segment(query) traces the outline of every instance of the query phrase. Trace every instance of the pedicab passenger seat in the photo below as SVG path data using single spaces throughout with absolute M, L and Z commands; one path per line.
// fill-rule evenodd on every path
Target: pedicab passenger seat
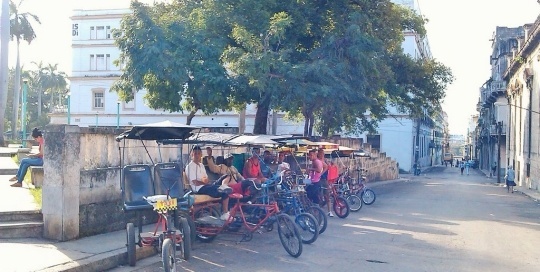
M 149 165 L 138 164 L 136 165 L 126 165 L 123 169 L 123 175 L 121 187 L 124 205 L 123 206 L 124 211 L 135 211 L 140 210 L 153 209 L 153 206 L 146 201 L 143 197 L 152 196 L 154 195 L 154 186 L 152 180 L 151 170 Z
M 221 198 L 214 198 L 210 196 L 206 195 L 192 194 L 192 195 L 194 198 L 194 205 L 210 202 L 220 202 L 221 200 Z M 186 188 L 190 188 L 190 185 L 186 174 L 184 173 L 186 172 L 182 172 L 183 174 L 184 187 Z
M 176 198 L 179 206 L 182 205 L 190 205 L 189 197 L 184 198 L 184 184 L 181 167 L 178 162 L 171 162 L 167 163 L 158 163 L 154 165 L 154 181 L 155 193 L 158 195 L 167 195 L 167 189 L 169 189 L 169 196 L 172 198 Z

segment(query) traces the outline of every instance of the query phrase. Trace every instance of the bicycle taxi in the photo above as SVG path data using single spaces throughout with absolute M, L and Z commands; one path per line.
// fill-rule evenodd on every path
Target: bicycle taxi
M 225 233 L 242 236 L 240 242 L 250 241 L 253 237 L 253 233 L 263 230 L 269 231 L 273 230 L 274 224 L 277 224 L 277 230 L 282 245 L 288 254 L 294 257 L 299 257 L 302 252 L 302 246 L 301 237 L 298 228 L 289 216 L 281 212 L 276 202 L 266 203 L 251 203 L 245 195 L 237 193 L 233 193 L 229 195 L 230 210 L 228 218 L 224 220 L 220 219 L 221 214 L 220 211 L 220 199 L 213 199 L 205 195 L 194 195 L 195 200 L 193 205 L 187 208 L 195 230 L 197 239 L 204 242 L 210 242 L 214 240 L 216 236 Z M 264 143 L 259 141 L 263 136 L 240 135 L 219 142 L 198 141 L 199 144 L 211 144 L 223 146 L 227 148 L 233 149 L 250 147 L 271 142 L 266 138 Z M 267 182 L 259 183 L 252 180 L 247 182 L 251 182 L 251 187 L 253 193 L 262 192 L 267 193 L 273 182 L 270 178 Z M 186 187 L 188 185 L 187 178 L 184 178 Z M 227 174 L 221 177 L 221 179 L 226 178 Z
M 191 230 L 187 218 L 183 217 L 177 208 L 182 205 L 189 205 L 190 199 L 184 191 L 181 173 L 181 162 L 162 162 L 161 151 L 158 146 L 160 162 L 154 162 L 155 158 L 151 154 L 149 147 L 156 147 L 153 143 L 168 139 L 184 140 L 199 128 L 167 121 L 157 123 L 135 126 L 116 137 L 120 155 L 120 181 L 124 213 L 136 213 L 136 225 L 132 222 L 126 223 L 126 242 L 128 263 L 131 267 L 136 265 L 136 246 L 143 247 L 154 247 L 160 253 L 165 271 L 176 271 L 177 255 L 175 250 L 179 249 L 179 257 L 183 260 L 189 260 L 191 253 Z M 142 231 L 144 221 L 143 212 L 153 209 L 157 214 L 157 222 L 153 231 L 146 233 Z M 140 154 L 135 154 L 134 150 L 143 147 L 151 163 L 147 164 L 141 163 Z

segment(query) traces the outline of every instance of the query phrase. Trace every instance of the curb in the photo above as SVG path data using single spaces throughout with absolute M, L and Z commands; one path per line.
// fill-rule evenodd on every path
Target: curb
M 89 272 L 110 270 L 119 266 L 127 264 L 127 253 L 125 248 L 119 249 L 94 255 L 84 259 L 69 261 L 71 262 L 53 266 L 39 271 L 50 272 Z M 139 260 L 153 256 L 157 254 L 157 250 L 153 247 L 138 247 L 136 251 L 136 259 Z

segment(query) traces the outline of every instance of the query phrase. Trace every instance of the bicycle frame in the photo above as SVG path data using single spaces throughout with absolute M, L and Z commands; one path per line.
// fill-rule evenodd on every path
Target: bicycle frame
M 197 232 L 203 235 L 216 235 L 223 232 L 234 220 L 238 216 L 242 221 L 243 225 L 249 232 L 253 232 L 260 228 L 270 217 L 279 213 L 279 208 L 276 202 L 273 202 L 269 204 L 256 204 L 242 203 L 237 201 L 233 207 L 229 211 L 230 215 L 228 219 L 224 223 L 222 226 L 215 225 L 207 226 L 197 226 Z M 247 221 L 246 216 L 247 213 L 243 210 L 248 207 L 263 208 L 266 212 L 265 217 L 260 220 L 256 224 Z M 233 193 L 230 197 L 237 200 L 241 198 L 239 195 L 235 197 Z

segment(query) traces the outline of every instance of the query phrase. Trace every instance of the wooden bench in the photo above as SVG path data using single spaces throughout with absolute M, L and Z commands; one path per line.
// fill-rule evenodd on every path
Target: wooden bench
M 30 166 L 31 180 L 32 184 L 37 188 L 38 188 L 42 187 L 44 178 L 44 173 L 43 166 Z

